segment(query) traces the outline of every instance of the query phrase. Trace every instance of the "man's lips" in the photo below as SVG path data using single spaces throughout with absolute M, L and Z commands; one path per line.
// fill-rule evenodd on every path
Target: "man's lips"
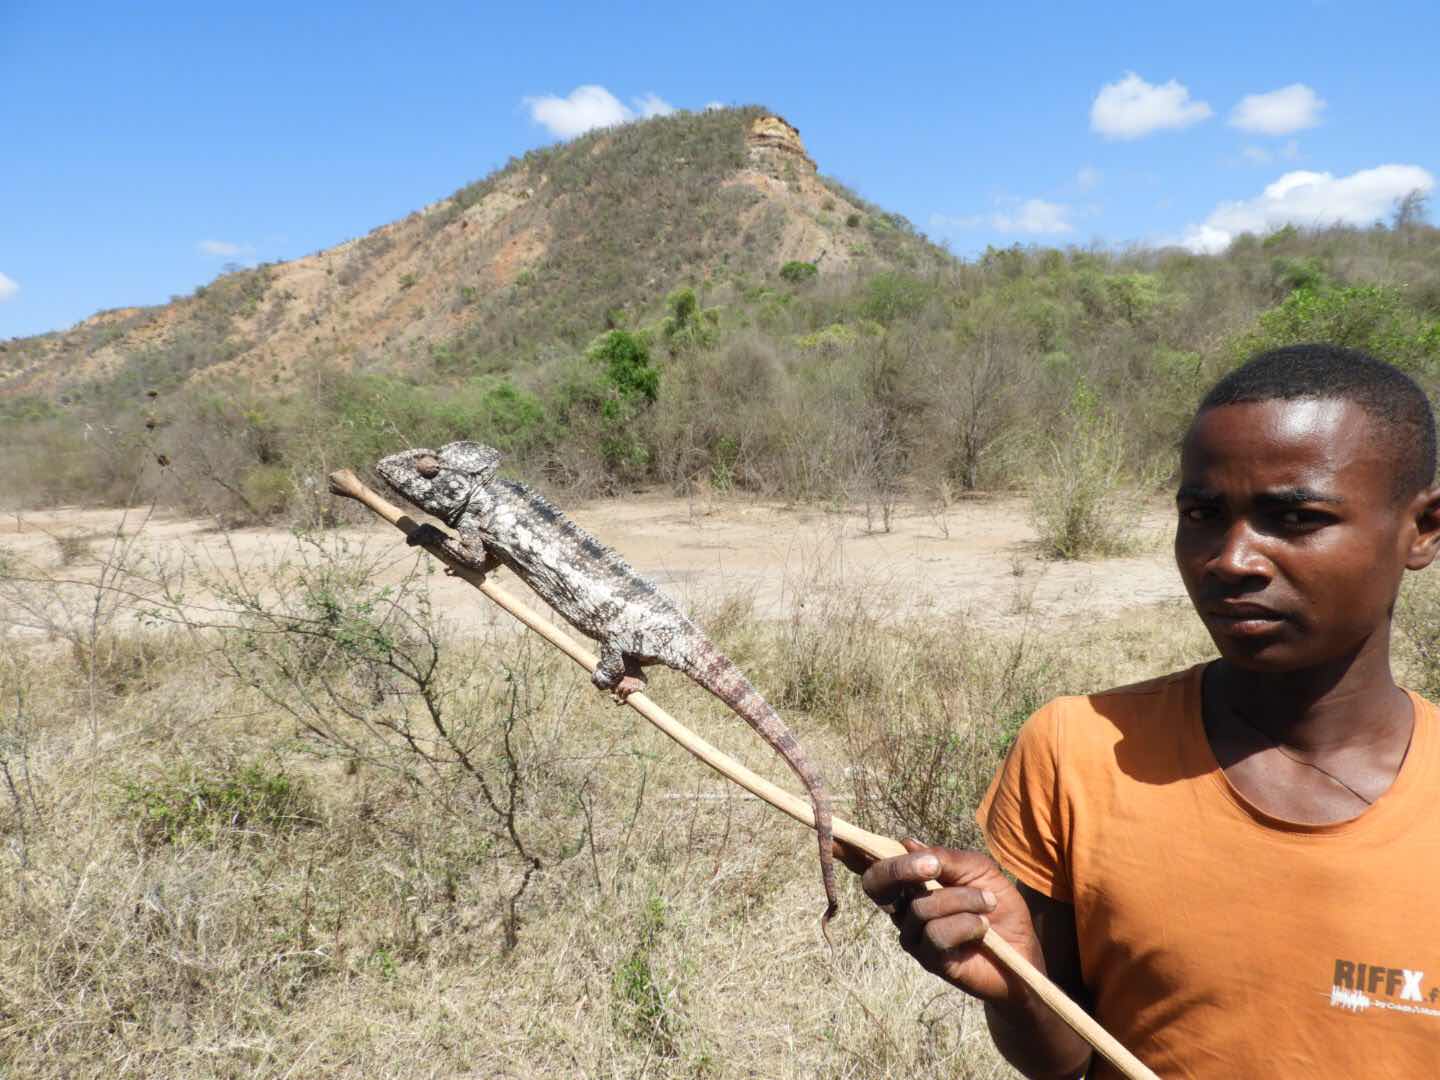
M 1266 606 L 1249 602 L 1218 602 L 1203 606 L 1203 611 L 1207 620 L 1222 627 L 1228 632 L 1238 634 L 1259 634 L 1269 632 L 1286 619 L 1284 614 Z

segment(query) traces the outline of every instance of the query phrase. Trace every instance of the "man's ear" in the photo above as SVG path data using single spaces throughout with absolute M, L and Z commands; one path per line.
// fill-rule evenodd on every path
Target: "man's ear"
M 1430 565 L 1440 551 L 1440 486 L 1435 486 L 1416 495 L 1410 505 L 1410 512 L 1416 531 L 1412 539 L 1406 562 L 1407 569 L 1420 570 Z
M 482 483 L 488 483 L 497 470 L 500 459 L 500 453 L 492 447 L 473 441 L 461 441 L 448 444 L 439 451 L 439 461 L 445 467 L 476 478 Z

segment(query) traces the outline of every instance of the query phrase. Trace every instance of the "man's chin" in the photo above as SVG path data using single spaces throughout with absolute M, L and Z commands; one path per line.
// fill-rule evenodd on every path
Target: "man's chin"
M 1299 670 L 1314 664 L 1314 660 L 1299 653 L 1292 642 L 1284 641 L 1273 635 L 1240 635 L 1218 632 L 1211 627 L 1210 636 L 1219 654 L 1231 666 L 1244 670 L 1279 673 Z

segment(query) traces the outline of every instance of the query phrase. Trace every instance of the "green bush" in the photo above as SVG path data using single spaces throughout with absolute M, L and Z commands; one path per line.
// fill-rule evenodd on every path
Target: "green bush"
M 501 376 L 479 376 L 456 386 L 421 386 L 383 375 L 340 375 L 327 386 L 319 405 L 334 420 L 325 422 L 325 436 L 338 459 L 353 464 L 369 464 L 404 444 L 434 447 L 463 438 L 484 441 L 509 454 L 524 454 L 548 444 L 551 424 L 539 397 Z
M 56 419 L 62 415 L 54 403 L 42 397 L 31 395 L 23 395 L 8 399 L 0 399 L 0 419 L 8 423 L 21 423 L 33 421 Z
M 1073 394 L 1068 434 L 1050 442 L 1046 467 L 1032 484 L 1031 513 L 1044 553 L 1054 558 L 1071 559 L 1124 554 L 1133 549 L 1139 507 L 1130 492 L 1126 470 L 1127 451 L 1124 433 L 1116 419 L 1101 407 L 1093 392 L 1082 382 Z
M 928 283 L 906 274 L 898 272 L 885 272 L 870 279 L 865 290 L 864 298 L 860 306 L 860 315 L 887 326 L 897 321 L 915 318 L 933 296 L 933 289 Z
M 792 260 L 783 264 L 779 271 L 779 275 L 783 280 L 796 285 L 802 284 L 816 277 L 818 273 L 818 269 L 814 263 Z
M 246 472 L 241 483 L 241 490 L 252 513 L 261 520 L 273 519 L 281 514 L 288 508 L 295 493 L 293 480 L 288 469 L 277 465 L 258 465 Z
M 832 355 L 851 347 L 859 340 L 859 335 L 853 327 L 846 324 L 834 323 L 823 327 L 811 333 L 799 336 L 794 339 L 795 345 L 802 350 L 813 350 Z
M 651 364 L 648 347 L 641 335 L 622 330 L 611 330 L 597 338 L 587 351 L 588 357 L 603 366 L 606 379 L 622 399 L 628 402 L 653 402 L 658 395 L 659 373 Z M 688 299 L 693 303 L 694 297 L 691 292 Z
M 1278 306 L 1261 315 L 1255 330 L 1238 338 L 1231 355 L 1238 362 L 1267 349 L 1296 344 L 1326 342 L 1365 350 L 1413 373 L 1434 374 L 1440 366 L 1440 322 L 1428 321 L 1406 304 L 1403 292 L 1398 287 L 1369 285 L 1332 289 L 1297 288 Z
M 650 896 L 641 914 L 641 923 L 637 940 L 615 971 L 612 981 L 616 1027 L 624 1034 L 647 1046 L 659 1056 L 672 1057 L 678 1053 L 678 1024 L 673 993 L 656 970 L 654 954 L 666 925 L 666 909 L 663 897 Z
M 1287 294 L 1302 289 L 1317 292 L 1329 286 L 1330 281 L 1319 259 L 1312 257 L 1295 258 L 1282 256 L 1274 259 L 1272 263 L 1272 276 L 1277 289 Z
M 669 347 L 672 356 L 688 350 L 713 346 L 718 340 L 718 312 L 714 309 L 702 309 L 692 288 L 681 288 L 667 295 L 666 302 L 669 313 L 661 324 L 661 335 Z
M 121 780 L 118 785 L 122 811 L 136 822 L 142 842 L 148 845 L 193 844 L 212 847 L 226 841 L 261 840 L 283 836 L 317 821 L 311 798 L 299 782 L 260 763 L 247 763 L 209 776 L 187 764 L 142 780 Z

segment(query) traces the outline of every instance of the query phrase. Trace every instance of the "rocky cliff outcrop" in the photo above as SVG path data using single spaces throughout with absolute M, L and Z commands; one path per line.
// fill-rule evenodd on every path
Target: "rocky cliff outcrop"
M 748 157 L 752 167 L 780 178 L 795 174 L 815 174 L 818 168 L 806 151 L 798 129 L 780 117 L 772 114 L 759 116 L 751 123 L 747 136 Z

